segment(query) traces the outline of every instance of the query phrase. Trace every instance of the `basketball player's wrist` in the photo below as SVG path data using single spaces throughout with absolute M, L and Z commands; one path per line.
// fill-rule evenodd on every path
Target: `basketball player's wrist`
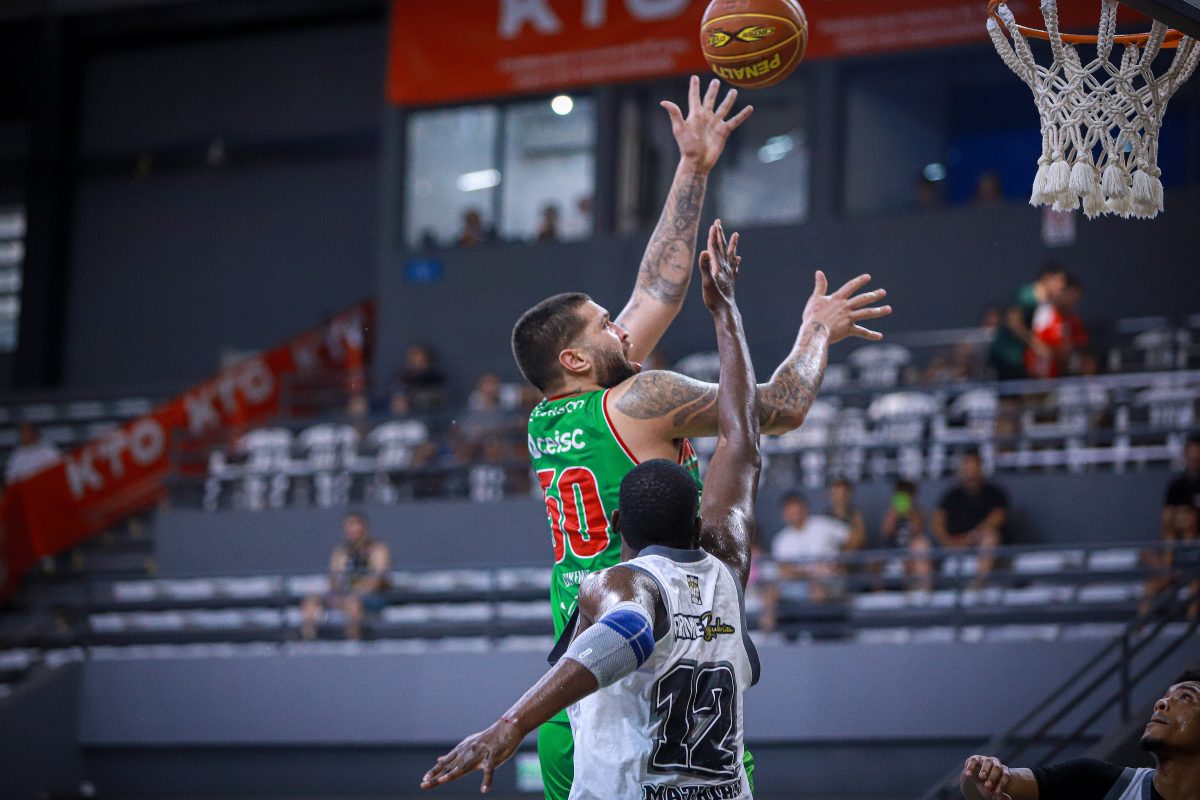
M 677 177 L 681 177 L 694 176 L 706 180 L 711 170 L 713 165 L 705 165 L 699 157 L 681 156 L 680 162 L 677 168 Z

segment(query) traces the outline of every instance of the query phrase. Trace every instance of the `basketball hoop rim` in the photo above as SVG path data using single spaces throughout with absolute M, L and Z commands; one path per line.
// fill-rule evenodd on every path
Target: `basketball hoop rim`
M 1145 46 L 1150 36 L 1148 32 L 1140 34 L 1113 35 L 1114 45 L 1132 45 Z M 1074 45 L 1083 44 L 1097 45 L 1099 39 L 1098 35 L 1086 34 L 1068 34 L 1064 33 L 1060 35 L 1063 42 Z M 1049 41 L 1051 37 L 1046 30 L 1017 24 L 1017 29 L 1023 36 Z M 994 20 L 1008 36 L 1010 32 L 996 10 L 1003 0 L 988 0 L 987 15 Z M 1180 31 L 1169 28 L 1161 46 L 1165 49 L 1178 47 L 1184 36 Z

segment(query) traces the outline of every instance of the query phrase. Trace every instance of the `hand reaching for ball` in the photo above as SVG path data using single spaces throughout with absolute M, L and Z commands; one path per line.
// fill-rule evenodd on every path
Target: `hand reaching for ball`
M 669 113 L 673 133 L 680 150 L 681 159 L 696 170 L 707 173 L 719 159 L 729 135 L 741 125 L 753 112 L 753 106 L 747 106 L 731 118 L 727 119 L 737 97 L 737 90 L 731 88 L 720 105 L 715 106 L 720 86 L 719 80 L 712 80 L 703 98 L 699 94 L 700 78 L 692 75 L 688 95 L 688 112 L 686 117 L 675 103 L 664 100 L 660 104 Z

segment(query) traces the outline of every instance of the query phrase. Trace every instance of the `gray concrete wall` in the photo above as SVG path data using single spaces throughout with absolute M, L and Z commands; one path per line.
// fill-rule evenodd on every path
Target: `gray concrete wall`
M 339 656 L 333 655 L 244 656 L 226 658 L 91 662 L 85 669 L 79 740 L 87 746 L 161 746 L 217 744 L 257 746 L 340 745 L 418 745 L 456 742 L 463 734 L 490 723 L 545 670 L 544 652 L 528 651 Z M 854 741 L 864 739 L 983 738 L 1009 725 L 1065 676 L 1093 657 L 1103 642 L 965 643 L 910 645 L 857 644 L 769 645 L 761 648 L 762 682 L 745 697 L 748 737 L 766 743 Z
M 27 800 L 59 794 L 76 793 L 85 774 L 77 739 L 82 667 L 69 664 L 54 671 L 39 673 L 17 687 L 12 694 L 0 700 L 0 797 L 13 800 Z
M 163 576 L 240 572 L 311 572 L 324 570 L 331 549 L 340 538 L 343 509 L 292 509 L 205 513 L 182 509 L 166 510 L 157 516 L 155 537 L 158 568 Z M 365 506 L 374 534 L 391 546 L 395 568 L 424 567 L 550 566 L 551 549 L 544 505 L 539 499 L 517 498 L 494 502 L 478 503 L 456 500 L 429 500 L 393 506 Z M 1157 519 L 1169 473 L 1157 470 L 1119 475 L 1110 473 L 1001 475 L 996 481 L 1008 491 L 1012 510 L 1008 536 L 1013 543 L 1077 543 L 1141 541 L 1157 538 Z M 866 518 L 872 541 L 878 543 L 878 525 L 890 499 L 891 483 L 869 482 L 859 485 L 857 500 Z M 781 527 L 778 500 L 788 487 L 772 486 L 763 490 L 759 505 L 759 528 L 766 541 Z M 923 509 L 933 510 L 949 480 L 924 484 L 918 501 Z M 825 497 L 813 492 L 809 498 L 815 512 L 827 508 Z
M 423 655 L 285 655 L 202 660 L 94 662 L 86 666 L 79 732 L 89 774 L 99 786 L 129 797 L 413 795 L 418 778 L 444 748 L 490 722 L 544 670 L 541 652 L 444 653 Z M 745 698 L 746 737 L 758 761 L 759 798 L 912 798 L 1027 711 L 1073 671 L 1097 654 L 1103 641 L 1070 642 L 895 645 L 815 644 L 762 646 L 763 678 Z M 1194 640 L 1153 673 L 1135 703 L 1147 702 L 1190 660 L 1200 659 L 1200 640 Z M 512 764 L 497 772 L 499 797 L 517 797 Z M 446 788 L 446 797 L 464 797 L 477 793 L 477 779 Z M 1112 714 L 1101 717 L 1091 730 L 1097 737 L 1116 723 Z M 1059 725 L 1079 720 L 1078 714 L 1067 714 Z
M 834 286 L 865 270 L 887 289 L 896 313 L 880 325 L 884 331 L 912 331 L 977 325 L 987 305 L 1008 304 L 1017 286 L 1028 281 L 1047 259 L 1056 259 L 1083 278 L 1086 295 L 1081 311 L 1088 320 L 1197 311 L 1194 294 L 1179 291 L 1182 272 L 1170 253 L 1184 250 L 1194 238 L 1190 223 L 1200 209 L 1200 188 L 1172 189 L 1167 213 L 1148 226 L 1118 219 L 1079 221 L 1077 244 L 1062 248 L 1045 248 L 1040 241 L 1041 213 L 1021 203 L 981 208 L 962 207 L 915 213 L 857 215 L 792 226 L 743 230 L 742 250 L 747 268 L 739 279 L 738 298 L 746 320 L 747 336 L 759 376 L 768 376 L 792 345 L 806 298 L 812 292 L 812 270 L 822 268 Z M 435 254 L 445 265 L 441 283 L 413 284 L 405 280 L 404 263 L 415 255 L 397 252 L 380 273 L 377 295 L 380 305 L 376 376 L 385 379 L 397 371 L 405 344 L 418 340 L 438 343 L 447 373 L 468 386 L 483 371 L 497 371 L 512 379 L 520 378 L 509 350 L 509 332 L 519 313 L 547 295 L 568 290 L 585 291 L 616 314 L 628 298 L 649 232 L 627 238 L 574 244 L 500 245 Z M 662 341 L 662 351 L 672 360 L 692 352 L 716 349 L 712 325 L 694 284 L 679 317 Z

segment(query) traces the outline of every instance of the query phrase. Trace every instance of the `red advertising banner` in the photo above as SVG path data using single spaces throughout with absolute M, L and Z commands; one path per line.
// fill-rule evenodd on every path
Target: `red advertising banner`
M 395 104 L 435 104 L 649 78 L 708 70 L 699 49 L 700 20 L 709 0 L 470 0 L 469 4 L 427 0 L 393 0 L 387 84 L 388 99 Z M 841 57 L 986 41 L 986 1 L 978 0 L 801 0 L 811 29 L 806 59 Z M 1099 19 L 1099 2 L 1071 0 L 1059 4 L 1063 29 L 1095 32 Z M 1044 27 L 1036 0 L 1014 0 L 1008 4 L 1023 24 Z
M 284 345 L 242 360 L 145 416 L 129 422 L 68 454 L 61 462 L 8 487 L 0 504 L 0 603 L 11 595 L 24 572 L 41 557 L 61 551 L 162 498 L 171 464 L 172 437 L 181 430 L 195 437 L 266 420 L 280 412 L 281 386 L 288 376 L 319 372 L 345 373 L 349 390 L 362 384 L 367 334 L 372 327 L 373 305 L 368 302 L 347 310 Z

